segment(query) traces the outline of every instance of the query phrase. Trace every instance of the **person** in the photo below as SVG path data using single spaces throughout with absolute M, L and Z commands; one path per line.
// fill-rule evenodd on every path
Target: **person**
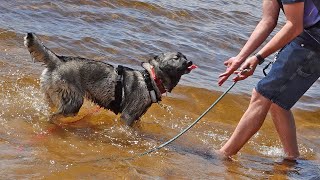
M 265 58 L 274 53 L 279 51 L 270 71 L 267 76 L 261 79 L 253 90 L 250 102 L 248 107 L 230 138 L 217 152 L 228 157 L 236 154 L 255 133 L 259 130 L 263 123 L 268 112 L 270 112 L 285 153 L 287 159 L 294 159 L 299 156 L 299 152 L 297 143 L 296 128 L 294 118 L 290 109 L 298 100 L 312 85 L 320 77 L 320 19 L 319 12 L 313 0 L 263 0 L 262 7 L 262 17 L 246 43 L 237 56 L 231 58 L 223 63 L 227 67 L 225 72 L 219 75 L 218 84 L 221 86 L 232 74 L 236 74 L 232 81 L 239 81 L 245 79 L 253 74 L 258 64 L 261 64 Z M 286 19 L 284 26 L 258 51 L 257 50 L 276 27 L 281 8 Z M 256 51 L 255 55 L 249 56 Z

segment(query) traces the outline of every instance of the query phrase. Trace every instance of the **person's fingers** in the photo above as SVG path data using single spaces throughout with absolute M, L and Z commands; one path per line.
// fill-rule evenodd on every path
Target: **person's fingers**
M 218 82 L 219 87 L 220 86 L 227 80 L 229 76 L 225 76 L 221 78 L 220 78 Z
M 235 71 L 234 70 L 234 74 L 243 74 L 248 72 L 252 72 L 253 70 L 254 69 L 250 66 L 249 68 L 243 68 L 245 69 L 240 68 L 239 70 Z
M 234 81 L 238 81 L 246 79 L 248 76 L 246 75 L 238 75 L 234 77 L 233 80 Z
M 227 80 L 232 73 L 233 71 L 229 69 L 230 70 L 228 70 L 225 72 L 219 75 L 219 79 L 218 84 L 220 86 Z
M 254 71 L 254 68 L 247 68 L 243 70 L 236 71 L 234 72 L 238 75 L 234 77 L 233 80 L 234 81 L 238 81 L 243 80 L 252 75 Z
M 240 64 L 235 62 L 234 59 L 235 58 L 230 58 L 230 59 L 224 62 L 224 64 L 227 68 L 225 72 L 221 73 L 219 76 L 218 85 L 220 86 L 229 78 L 231 74 L 233 74 L 236 69 L 240 66 Z
M 225 72 L 219 75 L 219 78 L 225 76 L 230 76 L 233 72 L 235 69 L 232 67 L 228 67 Z
M 231 75 L 230 72 L 225 72 L 221 74 L 220 73 L 219 78 L 220 78 L 224 76 L 230 76 Z
M 238 70 L 236 72 L 235 70 L 233 74 L 239 74 L 243 71 Z

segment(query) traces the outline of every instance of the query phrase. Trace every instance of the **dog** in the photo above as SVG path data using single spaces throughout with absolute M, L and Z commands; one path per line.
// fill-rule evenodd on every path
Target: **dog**
M 152 104 L 161 101 L 161 95 L 172 90 L 178 83 L 182 75 L 186 74 L 196 67 L 192 62 L 187 60 L 186 56 L 179 52 L 173 52 L 163 53 L 152 58 L 147 62 L 142 63 L 142 70 L 137 70 L 120 65 L 117 68 L 110 64 L 104 62 L 78 57 L 62 56 L 58 55 L 43 45 L 37 36 L 33 33 L 27 33 L 24 39 L 24 43 L 31 55 L 33 60 L 44 63 L 46 67 L 43 71 L 40 78 L 40 86 L 49 102 L 57 108 L 57 111 L 51 116 L 50 121 L 57 120 L 62 117 L 76 116 L 86 98 L 103 108 L 110 110 L 116 114 L 121 113 L 120 119 L 130 126 L 143 115 Z

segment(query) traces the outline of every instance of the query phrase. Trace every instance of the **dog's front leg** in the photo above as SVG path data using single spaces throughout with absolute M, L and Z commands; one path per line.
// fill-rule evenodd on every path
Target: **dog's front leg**
M 127 104 L 122 113 L 120 117 L 128 126 L 132 126 L 135 120 L 138 120 L 147 110 L 151 105 L 151 100 L 149 104 L 149 102 L 147 103 L 143 102 L 137 103 L 140 105 L 134 104 Z
M 122 113 L 120 117 L 121 119 L 122 120 L 129 126 L 132 126 L 133 122 L 137 119 L 136 118 L 126 113 L 123 113 L 123 115 Z

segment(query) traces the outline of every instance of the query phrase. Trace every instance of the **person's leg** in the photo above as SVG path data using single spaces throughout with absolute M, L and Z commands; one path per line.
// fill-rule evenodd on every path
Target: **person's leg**
M 288 157 L 286 157 L 290 159 L 294 159 L 299 156 L 299 152 L 297 143 L 296 128 L 294 118 L 291 111 L 290 110 L 286 110 L 274 103 L 271 106 L 270 111 L 274 124 L 278 133 L 284 149 L 284 151 Z
M 275 123 L 281 134 L 279 134 L 283 140 L 286 153 L 290 156 L 298 156 L 298 152 L 296 147 L 296 139 L 294 121 L 290 111 L 285 112 L 285 109 L 289 110 L 312 85 L 320 76 L 320 46 L 307 34 L 303 33 L 293 41 L 284 47 L 277 55 L 277 59 L 273 64 L 271 69 L 267 76 L 260 80 L 253 92 L 250 104 L 247 110 L 241 119 L 235 131 L 227 142 L 217 153 L 229 156 L 236 154 L 242 147 L 260 128 L 273 101 L 274 102 L 284 109 L 280 114 L 274 113 L 274 116 L 278 116 L 278 117 Z M 288 119 L 284 122 L 279 122 L 284 116 Z M 289 138 L 284 136 L 288 135 L 292 136 Z M 319 50 L 314 51 L 314 47 Z
M 260 94 L 254 89 L 252 93 L 252 95 L 250 103 L 248 108 L 242 117 L 234 132 L 231 137 L 227 142 L 217 153 L 222 154 L 226 156 L 230 156 L 236 154 L 251 137 L 259 130 L 263 123 L 268 112 L 272 102 L 271 101 Z

